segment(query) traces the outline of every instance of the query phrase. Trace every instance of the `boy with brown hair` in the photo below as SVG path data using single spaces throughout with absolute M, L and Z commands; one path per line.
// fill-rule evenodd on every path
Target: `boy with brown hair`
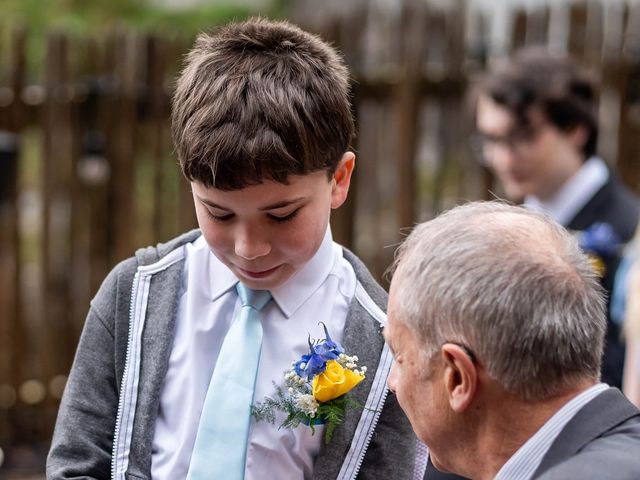
M 191 182 L 199 228 L 165 244 L 143 249 L 113 269 L 92 302 L 61 406 L 47 466 L 49 478 L 248 478 L 410 478 L 414 473 L 415 439 L 410 426 L 385 384 L 392 359 L 380 332 L 386 320 L 386 295 L 357 257 L 332 241 L 329 216 L 346 198 L 356 156 L 348 149 L 354 128 L 350 108 L 347 69 L 336 51 L 318 38 L 288 23 L 254 19 L 227 25 L 213 34 L 201 35 L 187 57 L 173 100 L 172 128 L 176 149 L 184 175 Z M 250 418 L 250 405 L 273 396 L 291 362 L 308 351 L 308 335 L 318 338 L 321 321 L 335 342 L 367 368 L 365 379 L 350 393 L 365 409 L 347 409 L 329 444 L 323 441 L 322 426 L 285 429 Z

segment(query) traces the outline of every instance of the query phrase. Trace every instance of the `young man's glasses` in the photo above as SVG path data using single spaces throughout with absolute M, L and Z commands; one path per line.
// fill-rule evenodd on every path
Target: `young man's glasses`
M 523 126 L 515 128 L 506 134 L 502 135 L 496 135 L 483 132 L 478 132 L 470 137 L 470 143 L 474 156 L 479 163 L 485 166 L 490 166 L 493 161 L 493 157 L 495 150 L 500 148 L 509 150 L 517 156 L 525 151 L 537 138 L 544 124 L 538 125 Z

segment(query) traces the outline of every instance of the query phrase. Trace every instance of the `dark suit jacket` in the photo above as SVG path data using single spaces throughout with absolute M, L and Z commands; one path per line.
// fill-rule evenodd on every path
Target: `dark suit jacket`
M 640 411 L 624 397 L 617 388 L 609 388 L 588 403 L 567 423 L 543 458 L 541 463 L 532 478 L 544 480 L 590 479 L 625 480 L 640 480 Z M 426 480 L 447 480 L 464 478 L 451 474 L 445 474 L 438 471 L 429 463 L 425 476 Z
M 567 424 L 555 440 L 532 478 L 541 480 L 582 479 L 633 480 L 640 479 L 640 411 L 626 399 L 620 391 L 614 388 L 610 388 L 599 395 L 581 409 Z
M 625 187 L 612 173 L 607 182 L 589 201 L 566 226 L 570 230 L 584 231 L 596 223 L 609 223 L 623 242 L 627 243 L 633 236 L 637 226 L 640 213 L 638 198 Z M 608 326 L 606 335 L 602 368 L 602 381 L 612 386 L 620 388 L 622 383 L 622 373 L 624 362 L 624 345 L 620 339 L 620 327 L 612 322 L 608 315 Z M 606 268 L 602 283 L 608 295 L 607 302 L 608 307 L 616 271 L 620 261 L 620 257 L 616 255 L 603 259 Z

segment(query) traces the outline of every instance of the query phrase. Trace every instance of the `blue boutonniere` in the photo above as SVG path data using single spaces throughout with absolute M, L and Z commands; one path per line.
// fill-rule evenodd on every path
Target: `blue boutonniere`
M 343 347 L 331 338 L 326 327 L 323 323 L 325 339 L 315 340 L 308 338 L 309 352 L 293 363 L 291 369 L 284 372 L 284 388 L 274 383 L 277 398 L 266 397 L 263 402 L 255 404 L 252 408 L 252 414 L 257 421 L 267 421 L 275 424 L 275 411 L 281 411 L 288 415 L 279 428 L 296 428 L 301 424 L 308 425 L 315 434 L 314 425 L 326 424 L 325 443 L 329 442 L 336 427 L 342 423 L 347 408 L 363 408 L 360 404 L 349 398 L 347 394 L 364 379 L 367 370 L 365 366 L 358 367 L 358 357 L 346 355 Z
M 622 241 L 611 225 L 607 223 L 596 223 L 578 234 L 578 242 L 583 251 L 588 255 L 597 274 L 601 277 L 606 273 L 604 258 L 609 258 L 619 253 L 622 243 Z

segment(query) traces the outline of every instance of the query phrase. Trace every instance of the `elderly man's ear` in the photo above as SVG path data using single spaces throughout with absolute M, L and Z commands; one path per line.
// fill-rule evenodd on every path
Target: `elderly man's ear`
M 451 408 L 454 412 L 461 413 L 465 411 L 471 404 L 475 397 L 478 381 L 478 372 L 476 366 L 473 361 L 464 349 L 458 345 L 451 343 L 446 343 L 441 348 L 441 353 L 444 362 L 443 379 Z

